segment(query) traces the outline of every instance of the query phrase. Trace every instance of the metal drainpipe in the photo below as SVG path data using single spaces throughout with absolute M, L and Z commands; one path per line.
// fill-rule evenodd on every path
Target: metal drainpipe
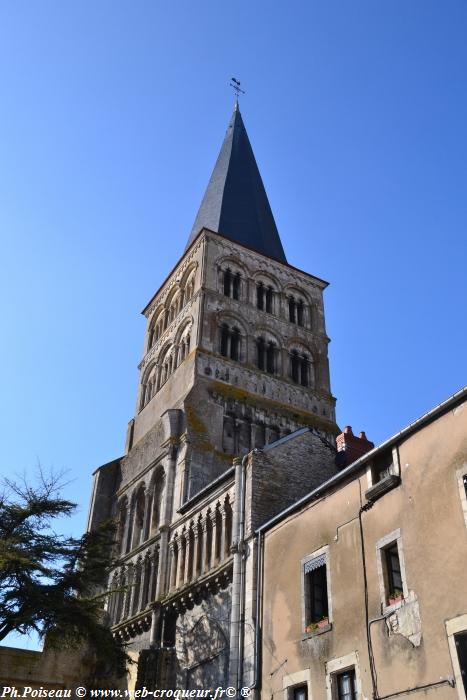
M 245 577 L 246 559 L 245 536 L 245 512 L 246 478 L 246 467 L 248 458 L 248 454 L 243 457 L 241 465 L 241 490 L 240 513 L 241 517 L 239 525 L 239 535 L 240 565 L 240 611 L 238 673 L 237 688 L 239 691 L 243 680 L 244 644 L 245 608 Z
M 255 639 L 254 662 L 254 675 L 253 684 L 249 687 L 252 689 L 257 689 L 259 685 L 259 670 L 261 659 L 261 639 L 262 599 L 262 574 L 263 552 L 263 546 L 264 538 L 261 530 L 257 535 L 257 545 L 256 549 L 257 561 L 256 584 L 256 600 L 255 623 Z
M 231 630 L 231 655 L 233 663 L 230 672 L 230 685 L 239 690 L 243 673 L 243 640 L 244 608 L 245 571 L 244 546 L 245 509 L 245 474 L 248 455 L 245 455 L 242 460 L 235 461 L 236 468 L 235 483 L 236 502 L 234 528 L 235 535 L 234 548 L 234 555 Z

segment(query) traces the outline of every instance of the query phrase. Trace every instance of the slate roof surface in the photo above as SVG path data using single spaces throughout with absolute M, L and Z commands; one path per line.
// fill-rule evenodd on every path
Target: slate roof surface
M 287 262 L 271 209 L 239 108 L 236 104 L 228 129 L 189 238 L 186 249 L 190 246 L 202 228 L 207 228 L 282 262 Z

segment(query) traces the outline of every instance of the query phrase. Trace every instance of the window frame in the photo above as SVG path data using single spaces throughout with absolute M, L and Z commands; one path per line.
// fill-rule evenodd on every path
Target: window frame
M 375 480 L 374 460 L 370 460 L 367 467 L 367 473 L 368 487 L 370 488 L 374 486 L 390 476 L 400 476 L 400 471 L 399 452 L 397 446 L 392 447 L 392 472 L 388 475 L 378 480 Z M 375 458 L 378 459 L 378 456 Z
M 319 549 L 303 558 L 300 563 L 301 571 L 301 634 L 302 638 L 307 638 L 330 631 L 332 628 L 332 619 L 331 576 L 329 558 L 329 546 L 325 545 Z M 326 585 L 328 614 L 327 616 L 328 622 L 320 627 L 316 627 L 308 632 L 306 627 L 319 622 L 309 622 L 308 617 L 309 607 L 307 587 L 307 577 L 309 574 L 305 573 L 306 564 L 314 560 L 324 556 L 324 565 L 326 568 Z
M 288 673 L 283 676 L 282 680 L 283 696 L 283 700 L 294 700 L 294 693 L 297 688 L 306 687 L 308 700 L 312 700 L 311 685 L 311 672 L 309 668 L 304 670 L 293 673 Z
M 458 485 L 461 506 L 464 518 L 465 527 L 467 528 L 467 487 L 465 481 L 464 481 L 467 477 L 467 462 L 461 469 L 457 470 L 456 474 Z
M 456 636 L 462 634 L 467 634 L 467 614 L 464 614 L 445 621 L 448 644 L 458 696 L 459 700 L 467 700 L 467 695 L 464 688 L 464 684 L 456 645 Z
M 354 651 L 346 655 L 329 661 L 325 663 L 326 675 L 326 682 L 327 700 L 339 700 L 337 684 L 337 678 L 344 673 L 352 669 L 355 674 L 355 700 L 359 700 L 362 696 L 362 688 L 358 656 L 358 652 Z
M 406 578 L 406 569 L 400 527 L 379 540 L 376 544 L 377 570 L 379 583 L 382 613 L 386 614 L 398 609 L 408 600 L 409 595 L 409 591 Z M 402 599 L 389 605 L 390 592 L 389 587 L 390 583 L 387 568 L 387 550 L 394 545 L 397 545 L 397 550 L 399 561 L 402 586 Z

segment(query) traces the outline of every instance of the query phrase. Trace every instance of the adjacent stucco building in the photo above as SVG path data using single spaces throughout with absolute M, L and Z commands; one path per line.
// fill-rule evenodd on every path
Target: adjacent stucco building
M 404 697 L 419 691 L 419 696 L 451 700 L 465 700 L 467 689 L 467 391 L 465 388 L 375 449 L 369 451 L 257 531 L 261 584 L 258 591 L 258 641 L 256 666 L 262 697 L 289 700 L 332 700 Z M 344 455 L 346 446 L 356 442 L 348 428 L 337 440 Z

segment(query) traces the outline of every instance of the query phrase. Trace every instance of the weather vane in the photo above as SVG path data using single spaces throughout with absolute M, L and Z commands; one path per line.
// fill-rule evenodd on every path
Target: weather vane
M 236 78 L 232 77 L 231 80 L 230 85 L 233 89 L 236 94 L 236 103 L 238 103 L 239 94 L 245 94 L 245 91 L 240 88 L 240 84 L 242 84 Z

